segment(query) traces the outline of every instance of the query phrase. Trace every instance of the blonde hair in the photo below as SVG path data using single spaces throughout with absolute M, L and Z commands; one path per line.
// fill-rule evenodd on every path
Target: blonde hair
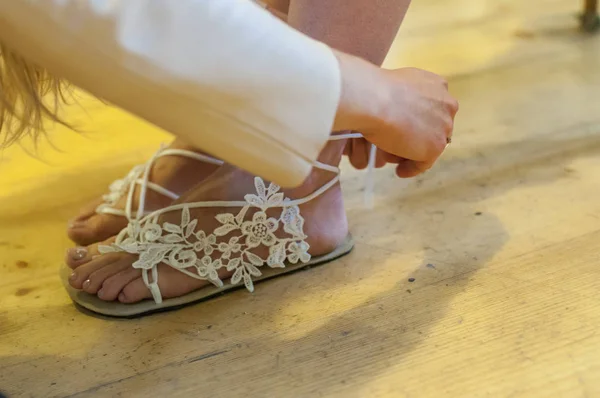
M 69 84 L 63 80 L 54 76 L 43 68 L 29 62 L 17 53 L 0 43 L 0 147 L 5 147 L 20 141 L 24 137 L 31 137 L 35 143 L 46 133 L 47 122 L 69 125 L 58 114 L 61 105 L 69 103 L 68 99 L 71 99 Z

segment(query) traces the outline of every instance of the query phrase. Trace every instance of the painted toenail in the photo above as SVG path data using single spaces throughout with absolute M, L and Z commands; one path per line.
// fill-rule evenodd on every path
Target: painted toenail
M 81 221 L 70 221 L 68 224 L 68 228 L 71 229 L 81 227 L 85 225 L 85 222 Z
M 83 286 L 82 284 L 83 289 L 87 289 L 90 286 L 91 282 L 88 278 L 85 282 L 84 280 Z
M 72 274 L 70 275 L 69 280 L 73 281 L 77 279 L 77 275 L 76 272 L 72 272 L 74 273 L 70 273 Z
M 69 249 L 69 254 L 72 259 L 77 261 L 83 259 L 87 254 L 87 249 L 82 247 L 77 247 L 79 248 Z

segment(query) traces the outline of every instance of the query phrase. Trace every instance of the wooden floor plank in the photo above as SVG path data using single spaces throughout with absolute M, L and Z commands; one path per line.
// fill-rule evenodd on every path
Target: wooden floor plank
M 562 1 L 423 0 L 414 3 L 386 64 L 390 66 L 416 65 L 451 75 L 450 88 L 462 102 L 453 143 L 436 168 L 412 181 L 398 181 L 391 170 L 377 171 L 374 209 L 363 206 L 364 174 L 344 166 L 345 199 L 351 228 L 358 243 L 354 252 L 338 261 L 261 284 L 253 295 L 240 291 L 173 312 L 128 321 L 94 317 L 73 307 L 56 275 L 69 242 L 64 235 L 65 225 L 81 205 L 103 193 L 110 182 L 149 156 L 168 135 L 130 116 L 84 96 L 81 107 L 70 108 L 68 114 L 84 135 L 57 128 L 51 136 L 60 153 L 42 144 L 37 160 L 18 147 L 5 151 L 0 160 L 0 391 L 14 397 L 194 396 L 229 397 L 283 396 L 288 397 L 600 397 L 600 273 L 598 247 L 600 239 L 600 107 L 600 36 L 583 36 L 576 32 L 579 3 Z

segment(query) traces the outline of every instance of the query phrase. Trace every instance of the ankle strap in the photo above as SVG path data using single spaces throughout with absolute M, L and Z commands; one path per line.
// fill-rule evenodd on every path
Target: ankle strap
M 355 138 L 362 138 L 364 137 L 363 134 L 359 133 L 345 133 L 343 134 L 338 134 L 330 136 L 329 141 L 334 141 L 346 139 Z
M 368 161 L 367 172 L 365 180 L 364 201 L 366 208 L 372 208 L 374 204 L 374 173 L 376 161 L 377 147 L 373 144 L 371 144 L 369 152 Z M 335 141 L 349 139 L 364 138 L 363 134 L 359 133 L 344 133 L 330 136 L 329 141 Z M 330 171 L 339 175 L 341 170 L 339 168 L 316 161 L 313 165 L 316 168 L 323 170 Z
M 329 137 L 328 141 L 332 142 L 333 141 L 338 141 L 348 139 L 359 138 L 363 138 L 363 135 L 360 133 L 345 133 L 343 134 L 339 134 L 333 135 Z M 317 168 L 322 170 L 329 171 L 336 174 L 340 174 L 340 168 L 333 166 L 317 161 L 313 162 L 313 167 Z

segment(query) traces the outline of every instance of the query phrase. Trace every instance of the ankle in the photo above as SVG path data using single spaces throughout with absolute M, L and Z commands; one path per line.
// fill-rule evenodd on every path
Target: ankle
M 314 167 L 309 175 L 301 186 L 291 189 L 285 190 L 287 196 L 294 199 L 305 197 L 311 194 L 331 181 L 337 175 L 333 172 L 328 170 L 324 170 Z M 329 141 L 321 152 L 318 158 L 318 162 L 329 166 L 338 167 L 340 163 L 347 140 Z
M 314 256 L 322 255 L 331 252 L 346 239 L 348 232 L 348 224 L 344 207 L 341 186 L 339 182 L 332 187 L 311 201 L 299 207 L 305 219 L 304 232 L 308 236 L 307 242 L 310 246 L 310 254 Z M 302 186 L 286 192 L 286 196 L 296 199 L 308 196 L 336 178 L 336 172 L 314 168 Z M 318 161 L 329 166 L 338 167 L 346 144 L 346 140 L 329 141 L 319 156 Z
M 329 253 L 341 244 L 348 235 L 348 223 L 345 211 L 341 187 L 339 183 L 314 200 L 304 205 L 300 206 L 301 213 L 305 219 L 304 231 L 307 236 L 306 242 L 310 245 L 309 253 L 314 256 L 317 256 Z

